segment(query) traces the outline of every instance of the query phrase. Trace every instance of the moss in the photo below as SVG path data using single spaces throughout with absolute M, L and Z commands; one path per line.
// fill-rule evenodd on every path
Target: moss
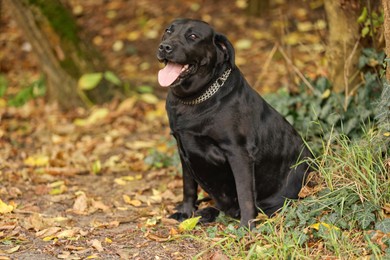
M 60 61 L 60 63 L 61 67 L 65 69 L 73 78 L 77 79 L 80 77 L 82 73 L 77 65 L 73 60 L 69 58 L 65 58 L 64 60 Z
M 78 28 L 76 23 L 71 13 L 60 1 L 56 0 L 28 0 L 28 4 L 37 6 L 45 17 L 47 17 L 48 22 L 49 22 L 54 30 L 59 34 L 61 38 L 66 40 L 77 46 L 79 42 L 78 32 Z

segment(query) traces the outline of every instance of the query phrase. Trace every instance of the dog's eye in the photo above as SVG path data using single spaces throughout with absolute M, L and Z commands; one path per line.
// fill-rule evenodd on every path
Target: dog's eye
M 191 34 L 188 36 L 191 40 L 195 40 L 198 39 L 198 36 L 195 34 Z
M 164 31 L 168 34 L 171 34 L 173 32 L 171 28 L 168 28 Z

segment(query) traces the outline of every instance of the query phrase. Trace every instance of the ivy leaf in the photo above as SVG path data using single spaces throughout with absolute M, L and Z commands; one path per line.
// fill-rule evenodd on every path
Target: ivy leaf
M 375 214 L 374 214 L 371 212 L 365 212 L 356 215 L 356 219 L 359 223 L 360 225 L 363 230 L 368 228 L 371 223 L 375 222 Z
M 101 73 L 89 73 L 81 76 L 78 82 L 78 85 L 79 89 L 84 90 L 91 90 L 93 89 L 99 84 L 103 77 L 103 74 Z
M 390 218 L 386 218 L 381 221 L 376 223 L 375 225 L 375 229 L 378 230 L 382 231 L 384 233 L 390 233 Z

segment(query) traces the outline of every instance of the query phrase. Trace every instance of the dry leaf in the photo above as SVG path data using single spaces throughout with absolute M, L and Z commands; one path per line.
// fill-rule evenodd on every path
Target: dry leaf
M 4 214 L 12 212 L 14 210 L 14 206 L 10 205 L 9 205 L 5 203 L 0 199 L 0 214 Z
M 100 252 L 102 252 L 104 250 L 100 241 L 96 239 L 92 240 L 91 243 L 92 247 L 93 247 Z
M 14 253 L 18 251 L 20 247 L 20 245 L 18 245 L 16 246 L 11 248 L 4 251 L 6 254 L 10 254 Z
M 91 202 L 92 205 L 90 206 L 97 209 L 99 209 L 105 212 L 109 211 L 110 207 L 106 205 L 101 201 L 96 201 L 92 199 Z
M 58 238 L 68 238 L 73 237 L 78 233 L 79 229 L 80 228 L 74 228 L 72 229 L 64 230 L 57 233 L 56 236 Z
M 77 214 L 84 214 L 86 212 L 88 205 L 87 198 L 84 192 L 80 192 L 80 193 L 76 199 L 74 204 L 73 207 L 73 211 Z
M 165 242 L 170 240 L 171 238 L 171 236 L 170 235 L 166 237 L 162 237 L 155 234 L 149 233 L 147 233 L 146 236 L 148 239 L 158 242 Z
M 142 205 L 142 202 L 139 200 L 135 200 L 137 199 L 132 200 L 128 195 L 123 195 L 123 198 L 124 202 L 133 206 L 138 207 Z
M 36 237 L 51 237 L 61 230 L 61 228 L 57 227 L 50 227 L 45 229 L 44 229 L 38 232 L 36 232 Z

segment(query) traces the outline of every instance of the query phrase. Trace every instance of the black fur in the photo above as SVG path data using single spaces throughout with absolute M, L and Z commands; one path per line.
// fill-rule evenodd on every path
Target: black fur
M 170 217 L 181 220 L 200 214 L 203 222 L 213 221 L 220 210 L 235 218 L 240 218 L 241 226 L 248 226 L 249 221 L 255 218 L 260 210 L 270 216 L 283 206 L 286 198 L 297 198 L 309 167 L 306 163 L 296 164 L 301 160 L 311 155 L 299 135 L 290 124 L 255 91 L 251 88 L 235 64 L 234 48 L 226 37 L 216 32 L 205 22 L 188 19 L 181 19 L 173 22 L 164 34 L 157 56 L 161 62 L 169 61 L 181 64 L 190 64 L 192 68 L 189 75 L 179 79 L 170 86 L 166 104 L 172 134 L 176 138 L 183 170 L 183 203 L 179 205 L 177 212 Z M 223 86 L 209 99 L 197 105 L 185 105 L 180 101 L 196 98 L 220 77 L 227 68 L 232 68 L 231 74 Z M 207 192 L 215 202 L 215 209 L 204 209 L 197 211 L 197 197 L 198 185 Z M 169 46 L 168 51 L 161 46 Z

